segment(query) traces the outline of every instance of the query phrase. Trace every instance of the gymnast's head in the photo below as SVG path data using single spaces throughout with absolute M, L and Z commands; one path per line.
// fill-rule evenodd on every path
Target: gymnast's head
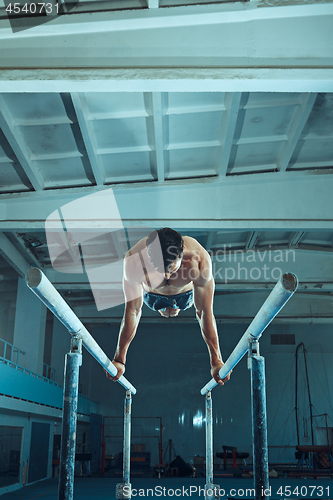
M 184 241 L 182 235 L 178 232 L 170 228 L 162 228 L 149 234 L 149 235 L 146 241 L 146 247 L 148 256 L 151 263 L 155 269 L 164 274 L 171 274 L 177 271 L 180 266 L 184 251 Z

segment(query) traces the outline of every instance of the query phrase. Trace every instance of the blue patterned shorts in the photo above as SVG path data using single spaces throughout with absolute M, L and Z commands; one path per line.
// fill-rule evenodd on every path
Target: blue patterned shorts
M 168 308 L 178 309 L 185 310 L 189 308 L 194 304 L 193 297 L 193 289 L 188 291 L 180 294 L 168 296 L 144 291 L 143 296 L 144 303 L 151 309 L 155 311 L 161 310 L 163 312 Z

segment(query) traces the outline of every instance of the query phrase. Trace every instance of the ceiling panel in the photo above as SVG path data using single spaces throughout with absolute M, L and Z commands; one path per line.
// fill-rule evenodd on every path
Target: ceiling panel
M 326 166 L 329 167 L 333 166 L 333 134 L 332 137 L 308 137 L 305 139 L 300 140 L 291 159 L 289 168 L 305 168 L 307 167 L 318 168 Z
M 186 93 L 173 92 L 175 93 L 171 93 L 165 94 L 166 106 L 166 113 L 171 114 L 199 112 L 210 110 L 225 110 L 225 93 L 221 92 L 208 92 Z
M 146 119 L 142 117 L 132 118 L 96 120 L 92 122 L 92 129 L 97 141 L 97 145 L 98 149 L 115 149 L 132 148 L 145 146 L 148 147 L 148 142 L 146 126 Z
M 209 113 L 205 112 L 203 113 L 191 113 L 190 116 L 184 114 L 170 115 L 168 120 L 169 124 L 169 138 L 170 144 L 175 144 L 203 142 L 213 143 L 220 140 L 220 132 L 222 120 L 222 112 L 213 112 Z
M 248 171 L 271 170 L 275 169 L 278 155 L 280 148 L 280 144 L 277 142 L 258 142 L 256 143 L 242 144 L 237 146 L 233 146 L 230 158 L 230 166 L 229 171 L 231 174 L 243 171 L 245 173 Z
M 248 108 L 254 107 L 256 108 L 260 107 L 273 106 L 288 106 L 300 104 L 302 95 L 301 93 L 293 93 L 271 92 L 245 92 L 242 96 L 241 103 L 241 107 Z
M 13 191 L 25 191 L 33 189 L 29 180 L 7 141 L 1 129 L 0 130 L 0 192 Z
M 138 180 L 153 180 L 153 177 L 151 173 L 151 166 L 150 151 L 137 151 L 130 153 L 130 152 L 107 154 L 100 155 L 100 160 L 106 176 L 106 182 L 110 183 L 110 182 Z
M 331 232 L 327 232 L 322 231 L 318 232 L 305 232 L 305 233 L 302 239 L 302 244 L 316 245 L 324 247 L 332 247 L 333 245 L 333 233 Z
M 95 119 L 93 118 L 103 119 L 104 115 L 114 114 L 114 117 L 121 116 L 135 116 L 139 115 L 143 116 L 147 116 L 147 113 L 145 109 L 144 95 L 142 92 L 134 93 L 128 92 L 130 93 L 93 93 L 85 94 L 89 119 Z
M 126 93 L 99 93 L 61 94 L 54 93 L 4 94 L 0 96 L 0 125 L 3 132 L 0 137 L 1 192 L 6 192 L 82 186 L 144 181 L 154 182 L 174 179 L 232 175 L 244 176 L 265 171 L 278 177 L 278 171 L 331 168 L 333 159 L 333 94 L 244 93 L 240 94 L 211 92 L 167 93 Z M 296 175 L 305 175 L 301 171 Z
M 65 158 L 35 161 L 36 163 L 46 181 L 47 187 L 62 185 L 69 183 L 79 185 L 91 185 L 94 181 L 89 165 L 86 169 L 81 157 L 72 157 L 70 158 Z
M 25 190 L 29 190 L 29 182 L 23 183 L 20 175 L 17 171 L 21 168 L 16 169 L 13 163 L 9 161 L 7 162 L 3 161 L 3 157 L 0 160 L 0 192 L 3 191 L 5 192 L 11 190 L 21 191 Z
M 70 125 L 65 124 L 61 125 L 56 124 L 54 125 L 44 125 L 22 126 L 21 125 L 20 130 L 28 149 L 31 153 L 31 154 L 37 158 L 44 155 L 51 156 L 59 154 L 67 155 L 77 151 L 76 143 L 72 133 Z
M 242 139 L 269 137 L 277 136 L 278 140 L 281 136 L 281 140 L 285 139 L 293 117 L 296 107 L 292 106 L 284 106 L 270 106 L 257 108 L 253 108 L 242 110 L 239 114 L 239 128 L 241 127 L 240 136 L 241 134 Z
M 284 231 L 262 231 L 258 236 L 256 243 L 257 246 L 267 246 L 284 245 L 288 245 L 290 237 L 290 232 Z
M 217 161 L 219 150 L 217 147 L 200 147 L 198 148 L 177 149 L 169 151 L 169 162 L 168 162 L 166 178 L 168 179 L 184 177 L 191 177 L 216 175 Z
M 225 246 L 227 248 L 235 247 L 236 246 L 241 247 L 241 246 L 245 247 L 245 241 L 246 243 L 248 233 L 244 231 L 234 232 L 224 232 L 218 231 L 215 235 L 214 240 L 214 244 L 211 248 L 220 248 Z
M 305 168 L 316 168 L 331 167 L 333 164 L 333 94 L 320 93 L 317 97 L 312 110 L 291 158 L 289 167 L 290 169 Z
M 66 111 L 61 94 L 55 93 L 26 93 L 22 94 L 18 93 L 11 93 L 4 96 L 13 118 L 19 124 L 39 124 L 46 121 L 52 124 L 58 121 L 70 121 L 67 117 Z
M 333 136 L 333 93 L 319 93 L 314 104 L 312 111 L 309 117 L 304 130 L 304 135 L 312 134 L 318 136 Z

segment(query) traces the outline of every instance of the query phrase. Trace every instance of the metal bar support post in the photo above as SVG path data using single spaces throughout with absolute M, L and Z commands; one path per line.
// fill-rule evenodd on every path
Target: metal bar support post
M 78 403 L 79 368 L 82 363 L 82 339 L 76 335 L 72 335 L 71 342 L 71 348 L 70 352 L 66 354 L 65 365 L 64 392 L 63 409 L 62 432 L 59 479 L 58 500 L 72 500 L 74 491 L 75 446 L 76 440 L 77 411 Z
M 211 391 L 206 393 L 205 403 L 206 401 L 205 409 L 206 423 L 205 421 L 206 433 L 206 486 L 210 485 L 211 486 L 213 482 L 213 429 L 212 406 L 212 402 Z
M 205 496 L 205 500 L 211 500 L 219 498 L 219 485 L 213 484 L 213 464 L 214 460 L 213 451 L 213 425 L 212 402 L 211 391 L 206 392 L 205 405 L 205 418 L 206 440 L 206 473 Z
M 130 467 L 130 457 L 131 435 L 131 418 L 132 396 L 131 391 L 127 389 L 126 393 L 124 407 L 124 430 L 123 453 L 123 483 L 116 484 L 116 500 L 131 499 Z
M 249 343 L 249 348 L 248 367 L 251 371 L 251 398 L 252 420 L 253 446 L 254 485 L 255 491 L 255 500 L 268 500 L 270 496 L 268 461 L 267 421 L 266 406 L 265 371 L 265 362 L 264 357 L 260 356 L 259 349 L 259 343 L 257 340 Z

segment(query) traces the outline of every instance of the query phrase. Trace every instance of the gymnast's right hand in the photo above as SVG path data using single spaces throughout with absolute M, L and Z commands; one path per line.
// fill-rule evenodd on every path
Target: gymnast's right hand
M 112 361 L 112 364 L 117 368 L 118 372 L 116 376 L 114 377 L 113 377 L 105 370 L 104 370 L 106 374 L 107 378 L 108 378 L 115 382 L 120 378 L 120 376 L 124 374 L 125 370 L 125 365 L 122 364 L 116 361 Z

